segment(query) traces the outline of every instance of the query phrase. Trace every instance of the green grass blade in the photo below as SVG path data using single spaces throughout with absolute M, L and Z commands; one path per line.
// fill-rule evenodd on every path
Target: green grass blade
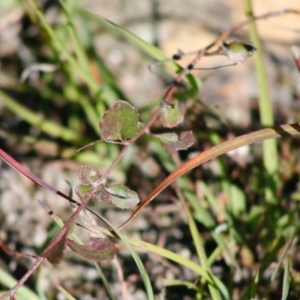
M 77 35 L 68 9 L 64 1 L 60 0 L 59 1 L 67 20 L 68 31 L 73 42 L 74 48 L 79 65 L 86 73 L 89 73 L 89 64 L 88 59 L 85 52 L 81 46 L 80 42 Z
M 207 272 L 211 273 L 210 266 L 210 265 L 207 258 L 205 250 L 203 245 L 204 245 L 203 241 L 202 241 L 200 233 L 198 232 L 196 224 L 188 208 L 187 207 L 183 196 L 179 190 L 176 191 L 178 195 L 181 200 L 181 204 L 183 205 L 186 215 L 187 213 L 189 227 L 193 240 L 196 250 L 198 256 L 201 263 L 203 267 Z M 214 284 L 209 284 L 208 286 L 210 293 L 212 299 L 217 300 L 221 299 L 221 297 L 219 293 L 217 284 L 212 279 L 213 283 Z
M 184 195 L 190 204 L 192 209 L 193 216 L 198 222 L 202 224 L 208 228 L 212 228 L 216 226 L 216 223 L 214 219 L 211 214 L 203 204 L 203 202 L 199 200 L 196 196 L 194 192 L 187 190 L 186 186 L 184 186 L 182 181 L 183 177 L 181 177 L 178 181 L 181 187 L 184 188 Z
M 69 300 L 76 300 L 71 294 L 62 287 L 58 285 L 56 286 L 65 297 Z
M 95 98 L 98 98 L 101 93 L 101 89 L 99 88 L 99 84 L 94 80 L 90 72 L 83 70 L 76 60 L 69 52 L 64 45 L 64 44 L 58 37 L 55 32 L 49 24 L 46 19 L 42 12 L 39 8 L 35 0 L 28 0 L 34 11 L 40 23 L 39 24 L 46 32 L 51 42 L 59 57 L 65 57 L 64 63 L 66 64 L 70 74 L 76 73 L 85 81 L 89 88 Z M 79 102 L 82 106 L 85 112 L 88 117 L 88 120 L 93 127 L 96 133 L 98 130 L 98 125 L 99 117 L 91 104 L 83 98 Z
M 291 263 L 289 258 L 286 260 L 284 272 L 283 284 L 283 288 L 281 300 L 285 300 L 288 299 L 289 290 L 290 282 L 290 265 Z
M 260 119 L 262 126 L 266 127 L 274 125 L 274 119 L 268 87 L 266 78 L 267 78 L 264 66 L 262 54 L 262 45 L 259 38 L 257 27 L 255 22 L 251 22 L 249 25 L 250 36 L 253 43 L 257 48 L 257 53 L 254 54 L 254 60 L 258 84 L 259 96 L 259 105 Z M 276 142 L 275 140 L 269 140 L 263 142 L 263 161 L 264 167 L 267 173 L 267 178 L 265 186 L 265 193 L 266 201 L 272 203 L 276 203 L 276 183 L 278 174 L 278 156 Z M 253 17 L 252 2 L 251 0 L 244 0 L 245 5 L 246 13 L 248 17 Z
M 143 265 L 143 264 L 138 255 L 133 249 L 127 239 L 127 238 L 122 235 L 119 230 L 115 229 L 107 220 L 102 217 L 101 216 L 102 221 L 104 221 L 115 233 L 123 242 L 125 244 L 132 256 L 135 261 L 144 282 L 147 294 L 147 299 L 152 300 L 154 300 L 154 296 L 150 280 L 148 275 Z M 52 213 L 52 217 L 59 226 L 62 227 L 63 223 L 58 217 L 53 214 Z M 72 237 L 78 242 L 82 244 L 82 243 L 78 237 L 72 233 Z
M 249 145 L 255 142 L 261 142 L 268 139 L 281 137 L 286 134 L 296 136 L 300 134 L 299 129 L 299 123 L 289 125 L 287 124 L 272 128 L 268 128 L 260 130 L 247 134 L 228 140 L 205 151 L 195 156 L 184 163 L 180 166 L 162 181 L 144 200 L 136 209 L 131 215 L 120 227 L 123 227 L 135 217 L 136 217 L 143 208 L 147 205 L 164 189 L 178 178 L 185 174 L 196 167 L 210 160 L 230 151 L 238 148 L 242 146 Z
M 222 236 L 220 231 L 216 230 L 210 234 L 212 234 L 212 236 L 219 247 L 218 248 L 224 253 L 226 253 L 231 260 L 232 264 L 236 267 L 238 267 L 238 263 L 235 258 L 233 253 L 230 250 L 229 245 L 230 247 L 229 242 L 226 238 Z M 220 227 L 222 226 L 221 224 Z
M 218 287 L 224 298 L 225 299 L 230 299 L 227 289 L 223 283 L 219 279 L 199 265 L 190 260 L 183 257 L 173 252 L 163 248 L 154 245 L 143 241 L 128 237 L 125 237 L 131 245 L 138 247 L 151 252 L 175 262 L 193 271 L 197 274 L 204 277 L 209 283 L 214 284 Z M 94 226 L 90 229 L 96 232 L 99 231 L 109 236 L 113 236 L 110 231 L 102 227 L 98 226 Z
M 279 271 L 282 264 L 283 260 L 286 256 L 287 252 L 291 245 L 293 241 L 293 239 L 291 239 L 291 240 L 286 247 L 280 258 L 274 271 L 271 277 L 271 281 L 273 281 L 275 278 L 278 272 Z
M 96 14 L 92 11 L 85 11 L 87 12 L 86 16 L 92 17 L 106 27 L 120 35 L 127 37 L 129 40 L 133 42 L 142 49 L 146 53 L 154 58 L 158 60 L 165 60 L 169 58 L 164 54 L 164 52 L 163 51 L 143 40 L 134 34 L 130 32 L 124 28 L 101 16 Z M 178 72 L 182 71 L 182 67 L 180 67 L 177 63 L 173 62 L 168 62 L 167 64 L 170 68 L 176 72 Z
M 254 279 L 254 282 L 251 284 L 250 289 L 250 299 L 256 299 L 255 297 L 257 288 L 260 281 L 260 270 L 258 270 Z M 248 300 L 249 298 L 249 297 L 247 298 L 243 297 L 243 299 Z
M 176 280 L 172 279 L 170 280 L 166 279 L 165 281 L 164 279 L 164 285 L 165 287 L 170 286 L 179 286 L 179 285 L 187 287 L 189 289 L 193 289 L 197 291 L 197 289 L 194 283 L 187 281 Z
M 149 277 L 147 273 L 141 260 L 138 255 L 134 250 L 125 236 L 122 235 L 120 231 L 115 228 L 107 221 L 107 225 L 109 225 L 123 242 L 126 246 L 127 248 L 130 252 L 139 270 L 145 285 L 146 290 L 147 294 L 147 299 L 152 300 L 154 300 L 154 295 Z
M 35 13 L 42 27 L 47 33 L 56 48 L 59 52 L 59 53 L 64 55 L 69 63 L 71 67 L 73 67 L 78 73 L 86 82 L 94 93 L 94 94 L 98 94 L 99 92 L 99 87 L 97 83 L 92 78 L 90 73 L 85 72 L 81 70 L 80 66 L 75 59 L 69 52 L 65 47 L 62 41 L 60 41 L 56 34 L 47 21 L 41 10 L 39 8 L 37 4 L 34 0 L 28 0 L 34 10 Z
M 211 191 L 207 184 L 203 181 L 201 181 L 200 186 L 203 193 L 210 207 L 212 207 L 216 210 L 217 214 L 225 215 L 226 213 L 224 209 L 220 204 L 220 201 L 218 201 L 214 194 Z
M 95 19 L 99 21 L 102 25 L 111 29 L 115 32 L 127 38 L 131 41 L 146 53 L 159 61 L 169 59 L 164 53 L 164 52 L 159 49 L 153 45 L 143 40 L 137 36 L 120 26 L 98 15 L 91 11 L 86 11 L 90 13 L 87 16 L 91 17 L 91 14 L 95 16 Z M 201 86 L 199 79 L 190 74 L 184 79 L 187 82 L 189 82 L 194 90 L 198 91 Z M 177 73 L 179 73 L 184 69 L 175 62 L 166 62 L 166 66 Z
M 95 267 L 96 268 L 103 283 L 108 295 L 109 299 L 114 300 L 115 298 L 113 295 L 112 291 L 106 277 L 105 276 L 101 268 L 98 263 L 94 262 L 91 262 Z M 55 222 L 61 229 L 64 225 L 64 224 L 61 219 L 52 212 L 44 203 L 40 203 L 45 210 L 47 210 L 48 213 Z M 72 238 L 79 244 L 84 244 L 76 234 L 72 232 L 71 235 Z M 51 215 L 50 213 L 51 211 Z
M 33 292 L 30 289 L 23 285 L 18 290 L 16 294 L 16 299 L 22 299 L 39 300 L 39 297 Z M 9 289 L 13 287 L 17 284 L 18 281 L 9 274 L 2 269 L 0 267 L 0 281 L 3 286 L 7 286 Z M 1 293 L 0 295 L 1 297 Z
M 216 247 L 212 253 L 210 255 L 208 259 L 208 264 L 211 265 L 217 260 L 222 253 L 223 251 L 224 250 L 220 248 L 220 246 L 219 246 L 217 247 Z

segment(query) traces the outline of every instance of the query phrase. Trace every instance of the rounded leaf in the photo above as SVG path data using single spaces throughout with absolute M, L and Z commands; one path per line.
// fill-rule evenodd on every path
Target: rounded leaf
M 106 192 L 111 196 L 111 202 L 116 206 L 122 209 L 127 209 L 135 207 L 140 201 L 140 200 L 137 193 L 131 190 L 126 186 L 122 185 L 111 185 L 113 186 L 105 187 Z
M 139 115 L 137 109 L 131 106 L 128 102 L 121 100 L 119 100 L 111 106 L 105 113 L 99 125 L 100 127 L 100 133 L 103 140 L 108 141 L 123 141 L 132 138 L 139 130 L 140 126 L 139 119 Z
M 67 239 L 67 245 L 76 253 L 82 257 L 89 260 L 97 262 L 100 262 L 104 260 L 109 260 L 113 259 L 115 255 L 117 250 L 114 244 L 110 241 L 106 239 L 98 238 L 92 238 L 91 241 L 88 246 L 84 245 L 80 245 L 70 239 Z
M 179 136 L 175 133 L 171 133 L 157 134 L 154 136 L 160 139 L 163 146 L 168 152 L 172 154 L 175 153 L 180 150 L 185 150 L 189 148 L 194 142 L 194 139 L 192 131 L 187 131 L 185 132 L 181 132 Z
M 164 127 L 166 127 L 170 128 L 175 127 L 179 124 L 183 122 L 184 116 L 183 112 L 179 109 L 176 107 L 168 108 L 170 107 L 162 107 L 160 114 L 160 120 Z
M 81 166 L 78 172 L 79 178 L 82 183 L 82 184 L 86 185 L 91 184 L 96 181 L 100 178 L 100 175 L 98 171 L 88 166 Z

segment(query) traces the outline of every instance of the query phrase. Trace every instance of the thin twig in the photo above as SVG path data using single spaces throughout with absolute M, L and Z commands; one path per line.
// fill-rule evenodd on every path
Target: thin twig
M 214 51 L 213 52 L 209 52 L 207 51 L 219 44 L 235 32 L 242 28 L 243 27 L 253 22 L 260 20 L 265 20 L 269 18 L 278 16 L 291 13 L 292 14 L 300 14 L 300 10 L 292 9 L 286 9 L 282 10 L 270 12 L 259 16 L 253 16 L 235 26 L 219 35 L 214 41 L 204 48 L 199 50 L 184 53 L 181 49 L 175 54 L 174 54 L 172 58 L 157 62 L 150 66 L 150 71 L 152 71 L 152 68 L 159 65 L 172 61 L 178 61 L 184 56 L 196 55 L 200 50 L 205 50 L 205 52 L 204 56 L 210 56 L 219 55 L 220 53 L 221 48 L 220 47 Z

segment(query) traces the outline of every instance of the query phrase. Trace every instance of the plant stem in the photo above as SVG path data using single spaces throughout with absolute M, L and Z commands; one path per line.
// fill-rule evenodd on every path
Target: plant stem
M 7 292 L 0 297 L 0 300 L 3 300 L 7 298 L 8 297 L 10 297 L 10 299 L 15 299 L 14 296 L 17 291 L 29 278 L 34 272 L 42 263 L 45 259 L 46 258 L 40 257 L 39 257 L 34 264 L 22 278 L 18 281 L 16 285 Z
M 249 25 L 250 36 L 253 43 L 257 48 L 257 52 L 254 57 L 255 66 L 259 92 L 259 103 L 260 121 L 262 126 L 266 127 L 270 126 L 274 126 L 274 119 L 270 97 L 266 78 L 266 74 L 263 62 L 262 53 L 262 47 L 255 22 L 251 22 Z M 276 202 L 276 189 L 278 178 L 278 154 L 276 141 L 273 139 L 263 142 L 263 164 L 266 172 L 265 193 L 265 200 L 271 204 Z M 251 0 L 244 0 L 244 2 L 247 18 L 254 18 L 252 4 Z

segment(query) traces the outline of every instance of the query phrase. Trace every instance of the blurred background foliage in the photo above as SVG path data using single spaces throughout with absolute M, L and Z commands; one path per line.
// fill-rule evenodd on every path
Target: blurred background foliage
M 234 1 L 119 1 L 37 1 L 40 11 L 35 8 L 33 1 L 3 0 L 0 5 L 0 144 L 3 149 L 54 187 L 69 194 L 78 182 L 77 172 L 81 164 L 95 165 L 101 173 L 109 167 L 120 151 L 120 146 L 101 142 L 80 152 L 77 149 L 99 138 L 99 123 L 106 109 L 119 99 L 127 100 L 139 110 L 141 122 L 146 122 L 180 69 L 176 64 L 155 68 L 152 74 L 147 67 L 155 61 L 170 57 L 180 49 L 186 52 L 206 46 L 220 33 L 246 18 L 243 5 Z M 256 290 L 261 299 L 265 292 L 271 300 L 281 295 L 282 270 L 277 279 L 271 282 L 269 276 L 274 270 L 273 262 L 278 260 L 283 250 L 294 236 L 294 241 L 290 248 L 292 285 L 289 299 L 298 299 L 299 265 L 298 247 L 300 186 L 299 139 L 281 139 L 278 144 L 279 182 L 275 188 L 277 201 L 273 206 L 264 201 L 265 175 L 263 170 L 261 145 L 245 147 L 196 169 L 178 182 L 183 191 L 203 239 L 208 255 L 220 248 L 223 255 L 216 251 L 213 270 L 224 282 L 236 300 L 244 293 L 246 299 L 257 269 L 261 267 L 262 277 Z M 125 183 L 144 199 L 157 184 L 185 160 L 221 141 L 260 128 L 258 101 L 259 94 L 253 61 L 249 59 L 245 64 L 215 71 L 195 71 L 179 88 L 176 94 L 181 109 L 185 111 L 185 121 L 175 131 L 193 130 L 196 140 L 191 148 L 172 157 L 163 149 L 159 141 L 143 135 L 129 150 L 110 178 L 114 182 Z M 48 195 L 2 163 L 0 189 L 0 217 L 2 238 L 18 250 L 40 252 L 57 229 L 35 199 L 43 200 L 63 219 L 69 216 L 71 209 L 69 204 Z M 300 44 L 300 27 L 299 16 L 289 15 L 257 22 L 263 49 L 263 56 L 276 124 L 299 121 L 299 76 L 290 53 L 290 46 Z M 168 189 L 127 229 L 127 234 L 132 234 L 195 260 L 196 255 L 188 227 L 179 205 L 174 200 L 175 195 L 172 189 Z M 78 263 L 70 255 L 55 271 L 46 265 L 28 285 L 40 295 L 48 295 L 48 299 L 55 299 L 57 292 L 50 282 L 41 283 L 50 271 L 58 276 L 62 285 L 69 288 L 74 298 L 92 294 L 97 299 L 105 299 L 105 293 L 91 265 Z M 145 252 L 143 257 L 156 291 L 161 290 L 163 278 L 179 278 L 186 281 L 196 280 L 193 273 L 162 258 L 160 262 Z M 130 257 L 121 251 L 121 264 L 132 295 L 137 299 L 142 290 Z M 252 1 L 256 15 L 289 7 L 298 8 L 298 1 Z M 129 216 L 131 212 L 120 212 L 106 204 L 90 203 L 94 209 L 120 224 Z M 15 264 L 11 258 L 1 256 L 1 265 L 17 278 L 28 268 L 29 262 Z M 179 291 L 189 299 L 196 295 L 198 291 L 174 288 L 169 289 L 167 299 L 177 299 Z M 113 288 L 119 293 L 118 283 L 114 278 L 117 271 L 107 263 L 103 267 Z M 229 62 L 223 57 L 205 58 L 201 67 L 217 66 Z M 237 32 L 232 38 L 249 41 L 248 27 Z M 157 121 L 151 130 L 155 133 L 168 132 Z M 88 241 L 87 233 L 78 229 L 79 233 Z M 179 63 L 184 67 L 187 60 Z

